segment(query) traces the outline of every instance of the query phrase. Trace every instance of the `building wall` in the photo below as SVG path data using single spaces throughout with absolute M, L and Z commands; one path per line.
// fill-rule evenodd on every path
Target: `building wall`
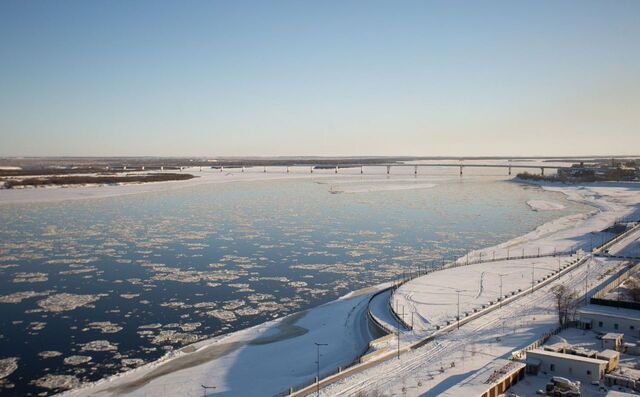
M 585 381 L 599 381 L 604 375 L 608 362 L 602 361 L 599 363 L 593 363 L 575 360 L 569 355 L 566 357 L 557 357 L 539 354 L 534 351 L 527 352 L 527 357 L 532 357 L 540 360 L 542 364 L 539 370 L 545 372 L 551 376 L 562 376 L 571 379 L 577 379 Z
M 640 337 L 640 321 L 624 318 L 617 318 L 595 314 L 587 314 L 579 313 L 580 320 L 584 322 L 591 322 L 593 331 L 610 332 L 616 332 L 635 337 Z

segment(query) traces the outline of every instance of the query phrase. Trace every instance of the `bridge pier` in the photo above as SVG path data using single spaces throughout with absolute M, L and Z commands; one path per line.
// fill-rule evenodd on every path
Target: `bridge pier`
M 335 174 L 338 174 L 338 168 L 340 167 L 336 166 L 335 169 Z
M 310 168 L 310 172 L 312 175 L 313 172 L 313 168 L 315 167 L 311 166 Z
M 418 166 L 414 166 L 414 175 L 417 175 L 418 173 Z
M 360 166 L 360 174 L 363 174 L 363 166 Z
M 386 166 L 387 172 L 385 173 L 390 174 L 390 170 L 391 166 L 388 165 Z
M 461 176 L 463 176 L 463 167 L 464 166 L 460 165 L 459 174 Z
M 265 165 L 263 168 L 263 173 L 266 173 L 267 172 L 266 167 Z
M 541 175 L 544 175 L 544 167 L 541 167 Z
M 224 166 L 220 166 L 220 172 L 222 173 L 224 169 Z
M 242 166 L 241 172 L 244 173 L 245 171 L 245 166 Z
M 509 176 L 513 174 L 512 173 L 511 166 L 509 166 L 508 169 L 508 174 Z
M 286 169 L 286 173 L 289 173 L 290 171 L 289 166 L 287 166 Z

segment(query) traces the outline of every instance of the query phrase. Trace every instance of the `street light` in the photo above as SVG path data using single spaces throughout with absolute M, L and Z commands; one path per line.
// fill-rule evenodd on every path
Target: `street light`
M 499 305 L 500 309 L 502 307 L 503 293 L 503 276 L 507 275 L 505 274 L 498 274 L 498 275 L 500 278 L 500 307 Z
M 320 394 L 320 388 L 319 384 L 320 378 L 320 347 L 323 346 L 328 346 L 328 344 L 324 343 L 320 343 L 314 342 L 317 348 L 317 362 L 316 360 L 317 368 L 317 379 L 316 386 L 317 396 L 321 395 Z
M 201 386 L 203 389 L 203 397 L 206 397 L 207 391 L 207 390 L 212 389 L 212 390 L 217 388 L 213 386 L 209 386 L 201 385 Z
M 463 292 L 460 290 L 456 290 L 457 296 L 457 329 L 459 329 L 460 325 L 460 292 Z

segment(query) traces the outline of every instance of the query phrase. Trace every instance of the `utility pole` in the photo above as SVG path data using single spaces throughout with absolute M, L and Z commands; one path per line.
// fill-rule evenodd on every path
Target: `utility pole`
M 587 264 L 587 271 L 585 275 L 585 304 L 589 303 L 588 302 L 587 294 L 588 290 L 588 279 L 590 267 L 590 261 L 588 261 Z
M 316 360 L 317 368 L 317 377 L 316 388 L 317 396 L 321 395 L 320 394 L 320 388 L 319 384 L 320 378 L 320 347 L 323 346 L 328 346 L 328 344 L 324 343 L 320 343 L 314 342 L 317 348 L 317 362 Z
M 457 329 L 459 329 L 460 325 L 460 294 L 461 290 L 456 290 L 457 296 Z
M 558 272 L 560 272 L 561 268 L 561 260 L 562 259 L 558 258 Z
M 500 309 L 502 306 L 503 296 L 503 276 L 506 274 L 499 274 L 500 280 Z
M 531 283 L 532 285 L 531 290 L 533 293 L 534 287 L 534 278 L 535 268 L 535 264 L 532 264 L 532 277 Z
M 397 331 L 397 358 L 400 359 L 400 317 L 401 315 L 403 319 L 404 317 L 404 306 L 402 306 L 402 314 L 399 313 L 397 306 L 396 305 L 396 309 Z

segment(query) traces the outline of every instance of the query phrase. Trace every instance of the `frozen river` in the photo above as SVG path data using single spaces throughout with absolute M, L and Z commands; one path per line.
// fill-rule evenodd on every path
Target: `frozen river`
M 463 256 L 467 251 L 494 245 L 528 232 L 553 218 L 586 211 L 590 208 L 567 201 L 563 195 L 511 183 L 495 176 L 422 175 L 417 176 L 329 176 L 197 185 L 116 197 L 44 203 L 0 204 L 0 359 L 17 358 L 17 369 L 0 381 L 0 395 L 7 396 L 54 392 L 56 386 L 98 379 L 158 358 L 166 352 L 207 337 L 223 334 L 325 303 L 351 291 L 394 279 L 405 270 Z M 530 201 L 559 204 L 545 206 L 553 210 L 531 210 Z M 46 374 L 70 376 L 52 378 Z

